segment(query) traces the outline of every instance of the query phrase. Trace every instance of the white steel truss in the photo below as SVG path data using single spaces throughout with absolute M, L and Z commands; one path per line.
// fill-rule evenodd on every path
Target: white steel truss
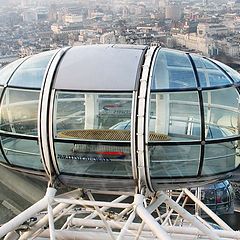
M 172 240 L 193 240 L 197 239 L 204 240 L 208 239 L 215 240 L 229 240 L 240 239 L 240 231 L 234 231 L 195 196 L 192 192 L 187 189 L 176 191 L 159 192 L 149 197 L 144 196 L 144 194 L 138 194 L 110 192 L 95 192 L 79 189 L 55 197 L 56 189 L 52 188 L 48 188 L 45 197 L 5 224 L 0 227 L 0 238 L 4 236 L 4 240 L 45 239 L 88 240 L 92 239 L 101 240 L 145 240 L 149 239 Z M 207 222 L 198 214 L 199 210 L 204 211 L 214 222 L 214 224 Z M 190 212 L 186 210 L 190 199 L 192 204 L 195 208 L 191 208 Z

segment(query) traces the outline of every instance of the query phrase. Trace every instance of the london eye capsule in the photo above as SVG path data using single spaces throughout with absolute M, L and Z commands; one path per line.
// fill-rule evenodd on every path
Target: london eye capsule
M 228 177 L 239 165 L 239 97 L 240 75 L 228 66 L 217 61 L 198 55 L 165 48 L 129 45 L 94 45 L 66 48 L 46 52 L 15 61 L 0 70 L 1 116 L 0 130 L 1 142 L 0 146 L 1 164 L 18 171 L 57 180 L 68 186 L 78 186 L 90 189 L 98 189 L 120 191 L 134 191 L 136 187 L 145 187 L 151 191 L 156 191 L 165 187 L 174 189 L 179 187 L 203 184 Z

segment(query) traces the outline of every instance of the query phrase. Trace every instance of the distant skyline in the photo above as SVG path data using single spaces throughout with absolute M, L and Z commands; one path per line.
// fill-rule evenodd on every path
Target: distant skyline
M 66 2 L 64 3 L 75 1 L 73 0 L 72 1 L 66 0 L 51 0 L 53 1 L 45 0 L 30 0 L 33 4 L 35 2 L 52 2 L 61 3 Z M 20 4 L 22 0 L 0 0 L 0 3 L 3 4 L 10 4 L 8 3 Z M 192 1 L 196 2 L 199 1 L 197 2 L 202 2 L 202 0 L 183 0 L 186 2 L 194 2 Z M 142 2 L 149 3 L 149 0 L 140 0 L 142 1 L 135 0 L 131 0 L 137 2 Z M 219 2 L 219 0 L 209 0 L 209 2 Z M 230 1 L 233 2 L 236 0 L 225 0 L 226 3 Z M 82 2 L 87 2 L 85 3 L 92 1 L 90 0 L 85 0 Z M 95 0 L 96 2 L 101 1 L 103 0 Z M 176 0 L 174 1 L 183 2 L 180 0 Z M 25 1 L 29 1 L 29 0 L 25 0 Z M 79 2 L 81 2 L 81 0 L 78 1 Z M 76 2 L 77 2 L 77 0 L 75 0 Z M 115 1 L 113 0 L 112 0 L 113 2 Z M 1 6 L 4 7 L 4 6 L 5 5 Z

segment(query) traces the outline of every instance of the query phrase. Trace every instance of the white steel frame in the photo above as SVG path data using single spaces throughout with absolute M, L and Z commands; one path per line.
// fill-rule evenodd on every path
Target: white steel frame
M 111 192 L 93 192 L 89 190 L 78 189 L 55 197 L 56 189 L 49 187 L 44 197 L 32 206 L 5 224 L 0 227 L 0 238 L 5 236 L 4 240 L 45 239 L 88 240 L 93 239 L 104 240 L 108 239 L 113 240 L 129 239 L 130 240 L 152 239 L 169 240 L 193 240 L 197 239 L 204 240 L 208 239 L 215 240 L 234 240 L 240 239 L 240 231 L 234 231 L 195 196 L 192 192 L 187 189 L 183 189 L 180 191 L 161 191 L 147 197 L 142 194 L 138 194 Z M 216 223 L 217 229 L 200 217 L 198 213 L 199 209 L 203 210 Z M 185 208 L 189 199 L 196 205 L 195 214 L 189 213 Z M 95 200 L 95 193 L 101 193 L 104 199 L 108 199 L 115 195 L 113 200 L 108 201 L 104 200 Z M 33 222 L 30 221 L 31 217 L 36 217 L 37 220 Z M 61 224 L 58 222 L 61 218 Z

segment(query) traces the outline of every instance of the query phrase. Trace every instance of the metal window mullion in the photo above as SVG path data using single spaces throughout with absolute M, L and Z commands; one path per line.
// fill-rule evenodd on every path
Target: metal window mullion
M 132 164 L 132 168 L 133 180 L 138 179 L 137 158 L 136 160 L 136 137 L 135 139 L 136 133 L 136 127 L 135 129 L 136 123 L 136 117 L 135 119 L 136 113 L 136 107 L 138 98 L 137 93 L 138 92 L 134 91 L 132 97 L 132 105 L 131 122 L 131 154 Z
M 148 80 L 148 85 L 146 101 L 146 110 L 147 116 L 145 124 L 145 165 L 146 166 L 145 169 L 146 177 L 148 182 L 149 188 L 150 186 L 151 191 L 154 191 L 154 187 L 153 189 L 150 173 L 150 160 L 148 152 L 149 152 L 149 125 L 150 121 L 149 116 L 150 111 L 149 110 L 151 98 L 151 86 L 153 74 L 154 64 L 153 64 L 155 61 L 157 57 L 157 55 L 158 51 L 162 48 L 158 47 L 160 48 L 154 48 L 153 51 L 151 60 L 150 65 Z
M 224 69 L 215 62 L 210 59 L 206 57 L 202 57 L 212 63 L 216 66 L 217 66 L 217 68 L 221 70 L 229 79 L 234 86 L 235 82 L 233 79 L 225 69 Z
M 203 98 L 202 93 L 200 90 L 198 91 L 200 106 L 201 123 L 201 140 L 200 157 L 200 161 L 197 175 L 201 177 L 203 166 L 205 151 L 206 135 L 205 131 L 206 129 L 205 123 L 204 110 Z
M 142 72 L 140 80 L 139 88 L 137 114 L 137 129 L 136 127 L 137 132 L 136 133 L 137 147 L 138 179 L 138 190 L 141 191 L 141 189 L 147 185 L 148 188 L 152 188 L 149 185 L 149 181 L 147 180 L 146 167 L 146 144 L 145 140 L 146 128 L 145 130 L 146 122 L 146 110 L 148 86 L 149 74 L 149 72 L 151 65 L 152 58 L 155 51 L 156 47 L 150 47 L 152 48 L 148 49 L 145 55 L 145 59 L 144 63 L 142 67 Z
M 50 112 L 51 100 L 53 99 L 51 93 L 52 95 L 52 87 L 54 79 L 56 69 L 61 59 L 64 54 L 69 48 L 64 48 L 57 52 L 52 59 L 51 63 L 48 66 L 48 70 L 46 71 L 40 94 L 40 101 L 38 115 L 38 124 L 39 140 L 39 144 L 41 157 L 43 161 L 45 170 L 51 182 L 52 180 L 52 174 L 56 172 L 53 166 L 53 160 L 55 157 L 55 155 L 52 155 L 51 149 L 53 149 L 52 142 L 50 139 L 52 136 L 49 131 L 52 127 L 50 124 L 50 116 L 53 116 Z
M 9 164 L 11 167 L 12 165 L 9 161 L 6 155 L 4 150 L 2 140 L 2 136 L 0 132 L 0 149 L 2 156 L 3 154 L 4 159 L 8 165 Z M 5 86 L 2 90 L 0 101 L 0 117 L 2 117 L 2 109 L 3 101 L 3 97 L 7 88 Z
M 56 108 L 54 107 L 56 103 L 55 104 L 56 95 L 56 91 L 55 89 L 51 91 L 51 96 L 49 108 L 49 140 L 50 150 L 51 156 L 55 156 L 52 159 L 52 163 L 58 175 L 60 172 L 59 167 L 57 162 L 56 153 L 55 155 L 54 139 L 56 131 L 56 126 L 57 122 L 56 119 L 56 115 L 54 111 L 56 111 Z
M 12 114 L 10 110 L 10 106 L 9 91 L 9 87 L 5 93 L 6 99 L 6 113 L 8 117 L 9 121 L 9 124 L 12 132 L 15 133 L 16 133 L 15 127 L 14 127 L 13 123 L 13 119 Z
M 168 88 L 164 89 L 152 89 L 152 92 L 162 93 L 167 92 L 167 93 L 182 92 L 188 92 L 197 91 L 198 89 L 198 87 L 187 87 L 185 88 L 172 88 L 166 89 Z M 202 91 L 207 90 L 216 90 L 225 88 L 229 88 L 233 86 L 240 87 L 240 84 L 239 83 L 235 83 L 235 84 L 230 83 L 228 84 L 213 86 L 205 87 L 201 87 Z
M 202 90 L 198 73 L 196 66 L 194 61 L 189 53 L 187 53 L 187 55 L 191 63 L 195 77 L 196 82 L 197 86 L 197 90 L 198 94 L 200 111 L 201 132 L 201 138 L 200 159 L 197 176 L 200 176 L 202 172 L 204 159 L 205 151 L 205 125 L 204 108 L 204 104 L 203 99 Z

